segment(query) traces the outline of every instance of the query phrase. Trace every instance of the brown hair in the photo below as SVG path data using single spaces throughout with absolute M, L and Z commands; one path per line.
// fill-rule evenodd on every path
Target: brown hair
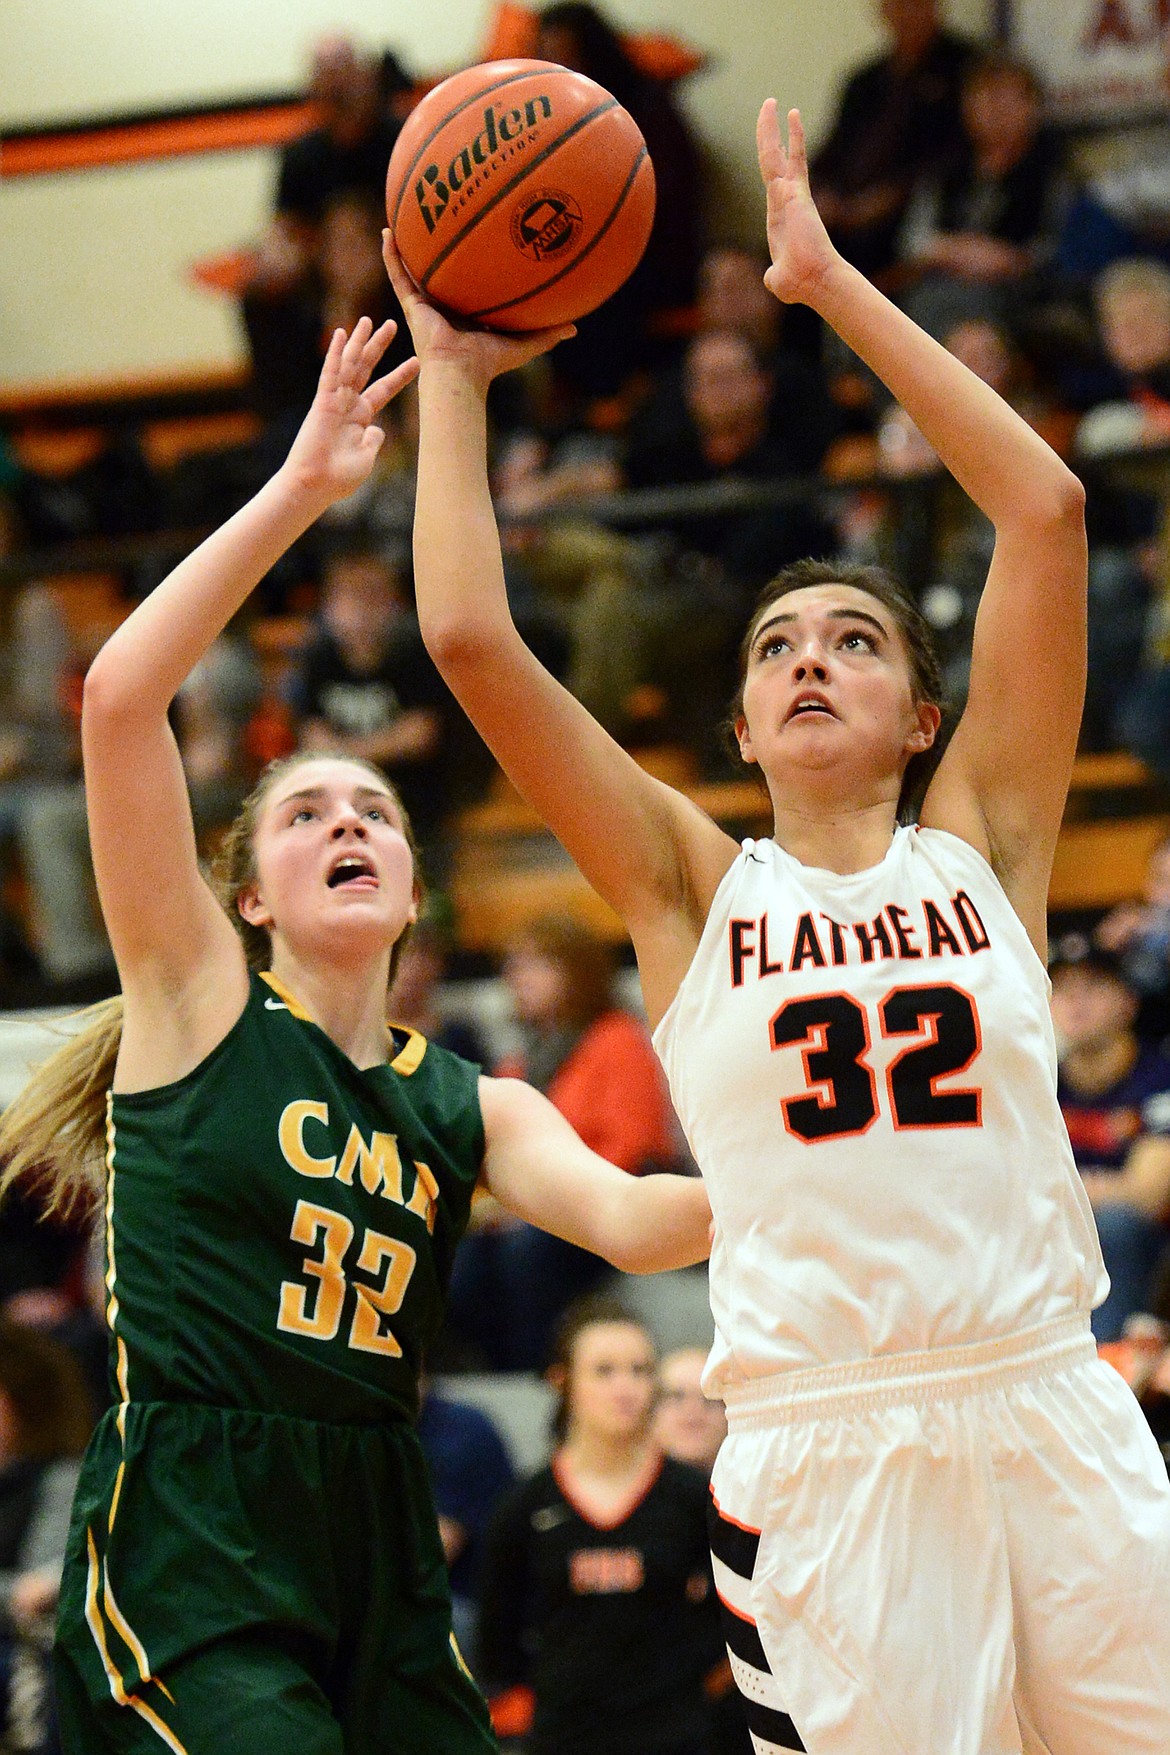
M 577 1298 L 565 1311 L 555 1331 L 548 1361 L 548 1374 L 553 1381 L 557 1397 L 552 1416 L 552 1432 L 558 1443 L 567 1436 L 570 1418 L 570 1385 L 576 1347 L 582 1333 L 589 1328 L 601 1325 L 620 1325 L 635 1328 L 646 1336 L 657 1363 L 657 1346 L 645 1323 L 618 1298 L 608 1294 L 598 1293 Z
M 546 914 L 525 924 L 510 940 L 508 950 L 528 950 L 551 961 L 564 971 L 566 978 L 565 1023 L 584 1028 L 613 1005 L 612 989 L 616 966 L 614 949 L 582 922 L 568 914 Z
M 40 1066 L 0 1118 L 0 1199 L 17 1180 L 30 1179 L 41 1197 L 45 1214 L 72 1210 L 98 1200 L 104 1188 L 108 1092 L 111 1085 L 122 1032 L 123 1001 L 119 995 L 80 1013 L 77 1032 Z M 271 966 L 271 943 L 268 931 L 244 921 L 236 904 L 240 893 L 256 879 L 255 836 L 263 806 L 274 786 L 289 773 L 320 756 L 299 751 L 268 764 L 233 821 L 213 861 L 209 875 L 210 886 L 241 939 L 248 969 L 255 972 Z M 414 862 L 416 893 L 421 895 L 418 856 L 409 820 L 393 786 L 377 766 L 359 758 L 344 757 L 346 761 L 369 772 L 395 799 Z M 409 932 L 408 926 L 395 942 L 388 974 L 391 984 Z
M 0 1317 L 0 1394 L 7 1396 L 15 1416 L 17 1453 L 21 1459 L 46 1462 L 78 1455 L 85 1449 L 93 1422 L 93 1409 L 80 1367 L 70 1350 L 58 1340 Z
M 822 560 L 801 560 L 781 570 L 761 591 L 739 648 L 737 689 L 724 727 L 738 753 L 735 727 L 743 712 L 744 689 L 751 650 L 757 632 L 769 609 L 784 596 L 807 587 L 829 584 L 849 586 L 866 593 L 888 610 L 894 621 L 909 665 L 911 688 L 915 703 L 928 703 L 943 708 L 943 686 L 941 668 L 933 631 L 919 609 L 894 578 L 880 567 L 844 565 Z M 931 748 L 911 757 L 904 770 L 898 804 L 899 822 L 915 821 L 927 788 L 940 759 L 945 742 L 941 729 Z

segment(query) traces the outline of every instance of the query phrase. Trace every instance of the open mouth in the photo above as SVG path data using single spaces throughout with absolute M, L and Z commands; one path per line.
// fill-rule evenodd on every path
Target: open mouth
M 340 859 L 330 872 L 327 879 L 327 886 L 333 889 L 349 886 L 371 887 L 376 884 L 376 874 L 372 864 L 369 860 L 358 854 L 349 854 Z
M 800 696 L 793 705 L 786 716 L 786 723 L 802 716 L 816 715 L 835 718 L 835 714 L 825 697 L 809 694 Z

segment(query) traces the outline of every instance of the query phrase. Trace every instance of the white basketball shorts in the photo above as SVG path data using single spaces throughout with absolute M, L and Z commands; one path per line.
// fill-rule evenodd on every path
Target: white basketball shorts
M 1086 1319 L 1077 1316 L 1001 1340 L 756 1380 L 728 1398 L 729 1433 L 712 1474 L 712 1548 L 731 1661 L 758 1751 L 803 1749 L 823 1755 L 1170 1755 L 1170 1486 L 1165 1465 L 1132 1393 L 1112 1368 L 1098 1360 Z

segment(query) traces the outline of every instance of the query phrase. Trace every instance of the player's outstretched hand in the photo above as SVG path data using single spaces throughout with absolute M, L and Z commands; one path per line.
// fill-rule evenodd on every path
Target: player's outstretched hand
M 765 99 L 757 124 L 757 146 L 760 171 L 767 197 L 767 238 L 773 266 L 765 274 L 765 285 L 784 303 L 815 303 L 816 292 L 837 256 L 810 193 L 804 132 L 798 110 L 788 111 L 788 145 L 783 144 L 776 100 Z
M 404 312 L 418 358 L 424 366 L 429 360 L 449 359 L 460 363 L 483 388 L 503 372 L 521 367 L 577 332 L 571 324 L 535 331 L 506 334 L 470 324 L 462 327 L 451 321 L 420 291 L 399 256 L 389 229 L 383 230 L 383 257 L 390 281 Z
M 313 403 L 293 443 L 285 466 L 304 488 L 331 502 L 352 493 L 369 475 L 385 437 L 378 418 L 395 395 L 418 375 L 418 360 L 412 357 L 372 382 L 372 374 L 398 327 L 391 319 L 375 330 L 370 319 L 362 316 L 348 337 L 340 327 L 334 332 L 327 351 Z

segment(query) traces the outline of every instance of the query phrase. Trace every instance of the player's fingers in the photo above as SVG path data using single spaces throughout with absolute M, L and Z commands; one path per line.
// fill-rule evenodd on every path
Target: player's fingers
M 788 142 L 787 157 L 789 168 L 806 181 L 808 174 L 806 144 L 802 121 L 799 110 L 793 107 L 788 113 Z
M 418 376 L 419 362 L 416 357 L 412 356 L 387 374 L 371 383 L 364 393 L 374 415 L 379 412 L 408 384 Z
M 343 382 L 353 384 L 360 375 L 362 357 L 373 327 L 371 319 L 363 315 L 357 321 L 344 344 L 341 354 L 340 365 L 340 377 Z
M 760 172 L 765 185 L 777 177 L 783 176 L 785 169 L 785 154 L 780 135 L 777 106 L 775 98 L 768 98 L 763 102 L 757 123 L 757 148 Z
M 340 326 L 333 331 L 326 353 L 320 376 L 321 388 L 328 389 L 334 386 L 339 378 L 342 354 L 346 343 L 346 331 Z
M 360 363 L 361 371 L 367 379 L 397 332 L 398 325 L 394 319 L 387 319 L 371 335 L 363 347 Z

